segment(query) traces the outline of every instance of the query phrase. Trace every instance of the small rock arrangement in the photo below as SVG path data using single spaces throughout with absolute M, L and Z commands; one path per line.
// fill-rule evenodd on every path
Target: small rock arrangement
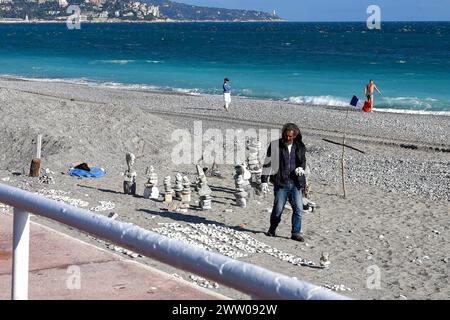
M 346 291 L 351 292 L 352 290 L 353 289 L 349 288 L 342 284 L 338 284 L 340 285 L 324 285 L 323 287 L 330 290 L 337 292 L 344 292 Z
M 171 204 L 173 201 L 174 190 L 172 189 L 171 178 L 170 176 L 166 176 L 163 181 L 165 193 L 164 194 L 164 203 L 169 204 Z
M 235 174 L 234 176 L 236 191 L 234 195 L 236 199 L 236 205 L 243 208 L 247 207 L 247 202 L 249 198 L 249 193 L 251 186 L 249 180 L 251 178 L 251 174 L 246 168 L 245 164 L 235 165 Z
M 247 157 L 248 169 L 251 175 L 250 182 L 256 196 L 263 196 L 261 185 L 262 165 L 260 159 L 260 155 L 262 148 L 262 144 L 258 139 L 252 138 L 247 143 L 248 156 Z
M 40 183 L 47 184 L 54 184 L 55 182 L 53 177 L 54 173 L 55 172 L 49 171 L 51 170 L 47 168 L 46 170 L 45 168 L 45 173 L 41 176 L 40 176 L 38 180 Z
M 107 211 L 111 210 L 115 208 L 115 204 L 109 201 L 99 201 L 100 205 L 95 207 L 90 208 L 90 211 L 100 212 L 103 211 Z
M 321 257 L 320 260 L 320 266 L 324 268 L 328 268 L 331 263 L 329 259 L 329 253 L 327 252 L 323 252 Z
M 126 153 L 127 170 L 124 172 L 124 176 L 123 189 L 125 194 L 135 195 L 136 193 L 136 177 L 137 175 L 133 168 L 135 161 L 135 155 L 131 153 Z
M 124 254 L 134 259 L 138 257 L 142 257 L 143 256 L 139 254 L 132 251 L 110 243 L 108 243 L 100 239 L 96 238 L 92 236 L 89 236 L 90 239 L 97 241 L 97 242 L 105 245 L 107 249 L 111 250 L 112 251 Z M 115 218 L 111 217 L 109 217 L 113 219 Z
M 201 287 L 209 289 L 217 289 L 219 288 L 219 284 L 215 282 L 211 282 L 206 279 L 199 276 L 194 275 L 190 275 L 189 277 L 192 281 L 195 284 Z
M 183 185 L 182 176 L 180 173 L 177 173 L 175 177 L 175 185 L 174 189 L 175 193 L 175 197 L 177 200 L 181 200 L 181 194 L 183 189 Z
M 74 199 L 67 196 L 70 193 L 61 190 L 47 189 L 41 189 L 35 194 L 41 195 L 47 198 L 55 200 L 64 202 L 76 207 L 86 207 L 90 204 L 88 202 L 78 199 Z
M 199 201 L 199 205 L 202 210 L 208 210 L 212 209 L 212 199 L 211 195 L 212 191 L 211 190 L 207 184 L 205 178 L 205 181 L 201 181 L 200 183 L 200 187 L 198 193 L 200 199 Z
M 182 179 L 182 184 L 183 188 L 181 192 L 181 204 L 178 210 L 181 212 L 187 212 L 190 206 L 191 196 L 191 188 L 190 186 L 191 184 L 189 180 L 185 175 Z
M 147 172 L 148 180 L 145 186 L 144 190 L 143 197 L 149 199 L 158 199 L 159 197 L 159 190 L 157 186 L 158 184 L 158 177 L 154 170 L 153 166 L 150 166 L 150 169 L 147 168 Z

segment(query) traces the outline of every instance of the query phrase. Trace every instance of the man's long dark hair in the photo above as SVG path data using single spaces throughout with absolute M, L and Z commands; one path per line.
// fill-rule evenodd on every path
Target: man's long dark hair
M 285 133 L 288 131 L 294 131 L 295 137 L 296 135 L 295 140 L 298 141 L 302 142 L 302 136 L 299 127 L 293 123 L 287 123 L 283 126 L 282 131 L 282 137 L 284 141 L 285 139 Z

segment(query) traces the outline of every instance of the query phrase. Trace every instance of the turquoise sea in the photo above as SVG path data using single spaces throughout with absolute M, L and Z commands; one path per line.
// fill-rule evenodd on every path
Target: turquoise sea
M 375 95 L 376 108 L 401 112 L 441 112 L 450 114 L 450 22 L 383 22 L 380 30 L 368 30 L 365 23 L 307 23 L 279 22 L 274 23 L 164 23 L 142 24 L 97 24 L 81 23 L 81 30 L 69 30 L 65 24 L 0 24 L 0 76 L 40 79 L 42 81 L 68 81 L 97 86 L 128 87 L 133 89 L 166 90 L 200 94 L 221 94 L 223 77 L 230 78 L 234 95 L 288 101 L 310 105 L 347 106 L 353 94 L 363 100 L 364 86 L 372 77 L 384 96 Z

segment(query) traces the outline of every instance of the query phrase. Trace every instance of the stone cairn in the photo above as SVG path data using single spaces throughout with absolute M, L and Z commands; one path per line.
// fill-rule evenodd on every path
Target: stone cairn
M 327 252 L 323 252 L 321 257 L 320 260 L 320 266 L 323 268 L 328 268 L 331 263 L 329 259 L 329 253 Z
M 211 195 L 212 191 L 211 190 L 207 184 L 206 177 L 205 175 L 202 167 L 198 165 L 196 165 L 197 171 L 198 176 L 196 182 L 196 189 L 198 192 L 199 197 L 200 201 L 199 200 L 199 205 L 202 209 L 203 210 L 207 210 L 211 209 L 211 203 L 212 199 Z
M 241 207 L 245 208 L 247 205 L 247 201 L 249 197 L 249 191 L 251 190 L 251 186 L 249 180 L 251 176 L 250 172 L 246 169 L 245 164 L 240 165 L 236 165 L 235 168 L 235 175 L 234 175 L 236 191 L 234 194 L 236 199 L 236 204 Z
M 200 178 L 205 175 L 203 168 L 199 165 L 197 163 L 196 167 L 197 175 L 194 185 L 195 192 L 198 192 L 200 187 L 201 180 Z
M 45 168 L 45 173 L 44 175 L 39 177 L 39 182 L 45 184 L 55 184 L 55 182 L 53 176 L 54 172 L 50 171 L 51 170 L 47 168 L 46 170 Z
M 143 197 L 149 199 L 147 198 L 154 199 L 158 199 L 159 197 L 159 190 L 157 186 L 158 182 L 158 177 L 154 170 L 153 166 L 150 166 L 149 172 L 147 167 L 147 172 L 148 180 L 145 186 Z
M 164 202 L 167 204 L 171 204 L 173 201 L 173 197 L 174 191 L 172 188 L 171 182 L 171 178 L 170 176 L 166 176 L 163 181 L 164 185 L 165 192 L 164 197 Z
M 124 172 L 124 180 L 123 185 L 124 193 L 126 194 L 130 194 L 135 195 L 136 191 L 136 178 L 137 174 L 136 173 L 133 169 L 135 158 L 134 154 L 130 153 L 126 153 L 126 160 L 128 169 Z
M 211 190 L 207 184 L 205 175 L 202 179 L 201 177 L 200 185 L 198 193 L 200 198 L 200 200 L 199 204 L 203 211 L 204 210 L 210 210 L 211 208 L 211 203 L 212 199 L 211 195 L 212 191 Z
M 263 196 L 262 188 L 261 185 L 262 165 L 260 161 L 260 154 L 262 147 L 261 142 L 256 139 L 250 139 L 247 144 L 248 155 L 247 160 L 248 166 L 251 176 L 250 181 L 251 187 L 253 188 L 255 196 Z
M 175 185 L 174 189 L 175 193 L 175 197 L 176 199 L 181 200 L 181 193 L 183 189 L 182 180 L 182 175 L 179 173 L 177 173 L 175 177 Z
M 187 212 L 190 206 L 191 196 L 191 184 L 189 180 L 185 175 L 182 179 L 182 183 L 183 189 L 181 192 L 181 204 L 179 208 L 180 213 L 181 212 Z
M 218 164 L 217 165 L 216 160 L 215 158 L 211 168 L 211 176 L 220 177 L 221 177 L 221 172 L 220 172 Z

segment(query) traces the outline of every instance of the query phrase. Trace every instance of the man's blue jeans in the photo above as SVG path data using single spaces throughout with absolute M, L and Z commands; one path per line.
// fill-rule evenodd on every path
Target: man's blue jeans
M 292 216 L 292 227 L 291 234 L 300 234 L 301 228 L 302 211 L 303 209 L 302 194 L 301 190 L 297 188 L 292 180 L 289 180 L 289 183 L 284 186 L 280 187 L 275 186 L 274 191 L 274 203 L 271 215 L 270 222 L 270 230 L 274 231 L 277 227 L 281 220 L 281 216 L 283 212 L 285 205 L 288 199 L 293 211 Z

